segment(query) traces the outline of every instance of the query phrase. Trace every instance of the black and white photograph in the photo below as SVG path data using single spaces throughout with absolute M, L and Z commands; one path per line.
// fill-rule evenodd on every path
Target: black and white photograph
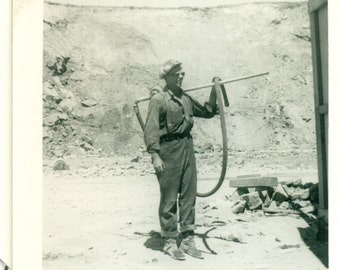
M 21 127 L 15 120 L 13 126 L 13 195 L 29 193 L 33 200 L 13 200 L 13 214 L 24 213 L 17 218 L 13 216 L 12 249 L 17 248 L 24 234 L 23 221 L 38 218 L 38 225 L 33 229 L 43 270 L 178 269 L 227 269 L 312 270 L 332 268 L 329 262 L 329 179 L 333 181 L 329 168 L 329 88 L 331 76 L 329 70 L 329 0 L 211 0 L 149 0 L 45 0 L 40 2 L 40 23 L 38 27 L 40 55 L 39 70 L 34 74 L 40 87 L 23 89 L 20 75 L 14 71 L 13 119 L 23 103 L 30 108 L 20 114 Z M 21 186 L 22 177 L 30 177 L 32 173 L 21 169 L 30 167 L 18 156 L 19 147 L 27 144 L 26 157 L 31 157 L 39 166 L 34 171 L 40 174 L 36 179 L 39 188 L 31 192 L 29 182 Z M 13 29 L 25 26 L 15 17 L 26 8 L 17 3 L 13 10 Z M 13 44 L 13 60 L 23 61 L 17 51 L 26 45 L 21 42 L 17 49 Z M 30 90 L 38 92 L 36 103 L 27 99 Z M 39 206 L 32 212 L 20 208 L 25 204 Z M 29 72 L 29 64 L 25 63 L 19 72 Z M 15 269 L 15 255 L 9 263 L 9 269 Z M 30 116 L 34 113 L 37 117 L 31 127 Z M 38 140 L 38 147 L 31 146 L 31 139 Z M 38 126 L 35 137 L 29 131 Z

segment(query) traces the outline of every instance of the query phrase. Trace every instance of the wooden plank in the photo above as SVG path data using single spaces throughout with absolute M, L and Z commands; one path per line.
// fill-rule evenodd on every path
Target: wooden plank
M 328 95 L 324 95 L 324 86 L 328 87 L 328 83 L 323 83 L 323 81 L 328 79 L 325 75 L 325 71 L 322 71 L 323 65 L 327 64 L 327 59 L 322 61 L 321 58 L 327 56 L 322 50 L 321 46 L 327 46 L 328 41 L 326 36 L 322 36 L 324 44 L 322 42 L 320 34 L 320 30 L 324 28 L 324 26 L 320 27 L 320 23 L 319 12 L 311 12 L 310 17 L 311 33 L 312 51 L 313 73 L 314 89 L 315 123 L 317 139 L 317 153 L 319 188 L 319 209 L 328 209 L 328 190 L 327 155 L 327 135 L 326 131 L 328 118 L 324 118 L 328 114 L 319 114 L 319 107 L 321 107 L 321 111 L 326 110 L 326 104 L 328 104 Z M 323 17 L 328 13 L 323 12 L 321 20 L 324 24 L 327 20 Z
M 317 10 L 318 10 L 324 6 L 322 5 L 326 5 L 327 4 L 327 0 L 309 0 L 308 3 L 308 12 L 311 13 Z
M 278 179 L 275 177 L 245 177 L 243 178 L 230 179 L 229 182 L 229 186 L 232 187 L 236 188 L 243 187 L 251 187 L 270 186 L 277 186 L 278 182 Z
M 328 215 L 328 209 L 319 209 L 318 212 L 318 217 L 321 218 L 323 217 L 324 218 L 326 223 L 328 224 L 329 220 Z
M 321 6 L 318 11 L 319 50 L 320 56 L 320 75 L 322 79 L 319 88 L 319 97 L 320 101 L 319 103 L 322 109 L 328 104 L 328 17 L 327 6 Z M 328 153 L 327 149 L 328 143 L 328 114 L 320 114 L 320 128 L 319 132 L 321 153 L 321 159 L 320 174 L 322 174 L 322 181 L 319 187 L 319 193 L 320 201 L 319 203 L 320 209 L 328 209 L 328 172 L 327 168 L 328 158 Z
M 325 105 L 322 105 L 317 108 L 317 112 L 320 114 L 328 114 L 328 104 L 323 104 Z
M 238 178 L 248 178 L 261 177 L 261 174 L 248 174 L 246 175 L 240 175 L 236 177 Z

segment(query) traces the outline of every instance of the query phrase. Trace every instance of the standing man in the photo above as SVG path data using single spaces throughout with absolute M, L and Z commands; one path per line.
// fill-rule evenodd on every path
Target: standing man
M 181 87 L 185 74 L 179 61 L 173 60 L 169 60 L 162 65 L 161 70 L 160 77 L 165 80 L 166 85 L 163 89 L 154 91 L 149 104 L 149 108 L 144 131 L 144 137 L 148 152 L 151 154 L 153 165 L 159 182 L 161 195 L 159 209 L 159 216 L 161 228 L 161 234 L 166 240 L 163 251 L 174 259 L 181 260 L 185 259 L 184 252 L 196 258 L 203 259 L 201 252 L 196 248 L 194 240 L 195 220 L 195 208 L 197 185 L 197 175 L 192 136 L 189 134 L 194 124 L 193 116 L 205 118 L 210 118 L 214 116 L 216 112 L 216 94 L 214 87 L 211 91 L 209 101 L 203 106 L 194 99 L 185 93 Z M 179 235 L 177 227 L 177 214 L 179 217 L 179 222 L 182 241 L 178 248 L 177 239 Z

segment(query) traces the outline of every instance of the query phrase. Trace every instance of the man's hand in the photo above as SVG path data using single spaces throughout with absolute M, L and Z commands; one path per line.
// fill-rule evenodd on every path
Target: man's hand
M 154 152 L 153 154 L 152 152 L 152 161 L 155 171 L 158 173 L 162 172 L 165 168 L 165 165 L 161 158 L 159 157 L 158 153 Z
M 217 103 L 217 96 L 216 91 L 217 91 L 213 85 L 212 87 L 209 98 L 209 103 L 212 107 L 214 112 L 215 111 L 216 112 L 218 108 Z M 212 82 L 214 82 L 216 78 L 220 81 L 222 80 L 219 77 L 213 77 Z
M 221 81 L 221 78 L 217 76 L 216 76 L 212 78 L 212 82 L 215 82 L 215 79 L 219 79 L 217 80 Z

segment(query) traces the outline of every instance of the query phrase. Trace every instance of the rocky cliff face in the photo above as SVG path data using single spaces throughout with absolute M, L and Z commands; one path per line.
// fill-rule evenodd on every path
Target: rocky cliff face
M 148 95 L 149 86 L 163 83 L 158 77 L 158 65 L 170 58 L 182 60 L 186 75 L 183 88 L 209 83 L 215 75 L 225 79 L 269 71 L 268 76 L 226 85 L 230 103 L 226 111 L 229 146 L 230 151 L 272 151 L 315 150 L 314 115 L 310 34 L 306 3 L 247 4 L 209 8 L 182 8 L 178 9 L 87 7 L 68 6 L 44 3 L 44 75 L 43 79 L 44 131 L 44 154 L 50 157 L 70 155 L 79 156 L 85 153 L 123 155 L 144 149 L 141 130 L 133 111 L 134 99 Z M 219 118 L 209 120 L 197 120 L 193 132 L 196 142 L 197 152 L 214 149 L 218 152 L 221 148 Z M 202 103 L 208 97 L 209 91 L 201 90 L 190 93 Z M 148 103 L 142 103 L 141 111 L 144 118 Z

